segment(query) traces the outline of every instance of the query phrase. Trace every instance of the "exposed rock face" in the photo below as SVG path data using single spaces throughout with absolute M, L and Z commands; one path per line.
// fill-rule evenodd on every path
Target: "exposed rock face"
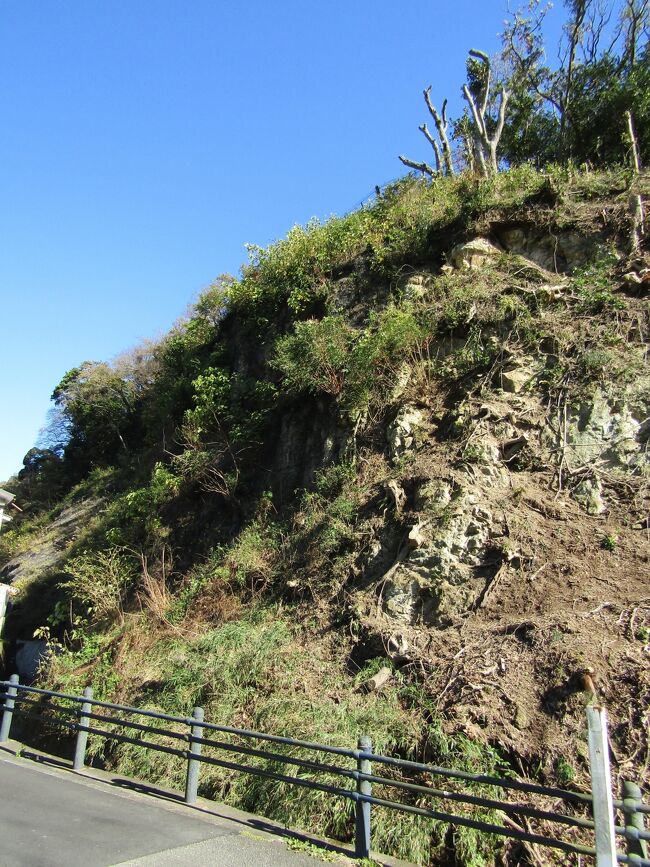
M 568 465 L 574 469 L 589 463 L 597 462 L 602 468 L 614 469 L 629 468 L 644 459 L 640 453 L 640 445 L 642 420 L 637 420 L 626 401 L 610 402 L 602 391 L 597 390 L 591 402 L 583 404 L 570 414 L 568 423 L 566 460 Z
M 515 394 L 519 394 L 524 389 L 531 384 L 538 371 L 538 367 L 532 358 L 526 358 L 511 362 L 501 373 L 501 386 L 504 391 Z
M 448 486 L 443 485 L 433 492 L 429 502 L 438 516 L 419 524 L 410 531 L 407 545 L 410 550 L 403 561 L 395 565 L 384 578 L 383 605 L 386 614 L 403 623 L 414 624 L 419 620 L 431 624 L 443 624 L 451 622 L 457 615 L 466 610 L 477 590 L 472 575 L 472 567 L 481 564 L 491 532 L 492 517 L 491 512 L 479 505 L 477 496 L 466 492 L 451 493 Z
M 31 682 L 36 678 L 39 668 L 48 658 L 49 654 L 49 650 L 47 642 L 41 639 L 23 640 L 17 642 L 18 645 L 15 658 L 16 670 L 22 683 Z
M 414 446 L 416 431 L 423 427 L 424 413 L 416 407 L 408 405 L 401 409 L 394 421 L 389 426 L 387 434 L 389 452 L 392 459 L 396 460 Z
M 548 271 L 558 273 L 569 272 L 584 265 L 593 255 L 598 246 L 602 243 L 602 239 L 596 236 L 583 235 L 572 232 L 566 232 L 556 235 L 526 227 L 507 227 L 498 233 L 499 241 L 507 251 L 523 256 Z
M 60 514 L 41 535 L 31 542 L 30 548 L 7 562 L 0 572 L 0 578 L 5 582 L 12 583 L 18 580 L 28 580 L 41 575 L 58 564 L 65 557 L 65 550 L 74 539 L 81 527 L 95 514 L 99 511 L 103 501 L 98 499 L 86 500 L 62 510 Z
M 603 495 L 602 483 L 597 479 L 586 479 L 578 483 L 573 492 L 573 497 L 585 510 L 589 514 L 594 516 L 602 514 L 606 511 L 606 506 Z
M 415 300 L 423 298 L 433 281 L 431 273 L 425 272 L 419 272 L 409 275 L 405 280 L 403 290 L 404 297 L 409 300 Z
M 486 238 L 479 237 L 462 244 L 457 245 L 451 250 L 450 257 L 450 261 L 455 268 L 462 270 L 475 270 L 479 269 L 489 260 L 498 256 L 502 251 Z
M 282 417 L 279 437 L 273 463 L 274 492 L 281 501 L 292 495 L 293 491 L 297 488 L 310 485 L 317 470 L 321 467 L 335 461 L 344 459 L 346 449 L 349 443 L 350 433 L 337 423 L 336 417 L 326 405 L 319 406 L 316 413 L 311 405 L 302 411 L 286 414 Z

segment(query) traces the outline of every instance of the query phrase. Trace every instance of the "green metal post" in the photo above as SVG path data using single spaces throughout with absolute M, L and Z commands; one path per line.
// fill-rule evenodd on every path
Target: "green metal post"
M 642 802 L 642 793 L 640 788 L 635 782 L 625 781 L 622 784 L 623 806 L 626 830 L 629 835 L 627 839 L 627 849 L 628 855 L 634 855 L 645 859 L 648 857 L 646 841 L 634 836 L 636 832 L 645 830 L 644 814 L 636 809 Z
M 364 800 L 356 800 L 355 858 L 370 858 L 371 831 L 371 803 Z M 366 736 L 361 736 L 358 741 L 358 749 L 360 753 L 357 759 L 357 772 L 365 775 L 371 775 L 371 763 L 363 754 L 372 754 L 372 740 Z M 368 781 L 357 778 L 357 793 L 368 796 L 372 796 L 372 784 Z
M 201 755 L 201 744 L 190 740 L 190 745 L 188 759 L 185 795 L 185 803 L 191 805 L 195 803 L 197 799 L 198 791 L 199 771 L 201 762 L 195 758 Z M 195 707 L 193 711 L 193 717 L 194 723 L 191 727 L 191 738 L 202 738 L 203 730 L 202 723 L 204 719 L 204 710 L 200 707 Z
M 83 702 L 79 714 L 79 718 L 73 765 L 73 770 L 79 770 L 83 769 L 85 762 L 85 755 L 88 736 L 88 732 L 81 729 L 89 727 L 89 719 L 87 715 L 92 712 L 92 705 L 90 701 L 93 696 L 93 691 L 91 687 L 85 687 L 83 694 L 84 698 L 89 700 Z
M 19 683 L 19 678 L 17 674 L 12 674 L 9 679 L 10 685 L 5 696 L 4 706 L 4 710 L 0 727 L 0 742 L 5 742 L 9 737 L 13 712 L 15 704 L 15 698 L 18 693 L 17 687 Z

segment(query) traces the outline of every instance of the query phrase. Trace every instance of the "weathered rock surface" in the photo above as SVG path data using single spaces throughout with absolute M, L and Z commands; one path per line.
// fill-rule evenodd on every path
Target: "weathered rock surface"
M 387 435 L 389 452 L 392 459 L 396 460 L 412 448 L 415 442 L 416 432 L 423 427 L 424 415 L 422 411 L 414 406 L 407 405 L 403 407 L 388 428 Z
M 589 463 L 596 463 L 604 469 L 616 469 L 629 468 L 646 458 L 641 453 L 641 443 L 643 438 L 642 425 L 646 418 L 637 418 L 626 400 L 610 400 L 601 390 L 597 390 L 591 401 L 583 403 L 568 415 L 566 459 L 567 465 L 574 470 Z
M 490 511 L 480 505 L 475 495 L 464 492 L 451 493 L 448 488 L 441 487 L 434 495 L 438 508 L 439 516 L 429 521 L 424 521 L 412 528 L 409 534 L 405 559 L 394 566 L 384 578 L 383 605 L 386 615 L 404 623 L 413 624 L 420 620 L 430 624 L 442 624 L 450 622 L 468 607 L 475 594 L 475 584 L 471 568 L 481 563 L 491 531 L 492 517 Z M 445 504 L 440 515 L 440 503 Z
M 486 238 L 479 237 L 467 242 L 457 245 L 451 250 L 450 257 L 450 261 L 455 268 L 462 270 L 476 270 L 481 268 L 488 260 L 494 259 L 503 251 Z
M 580 234 L 573 232 L 565 232 L 557 234 L 543 233 L 531 227 L 509 227 L 498 232 L 498 240 L 508 252 L 515 253 L 533 262 L 548 271 L 555 273 L 569 272 L 583 265 L 591 258 L 602 241 L 600 237 Z
M 59 515 L 42 533 L 31 541 L 29 549 L 21 553 L 5 564 L 0 573 L 0 580 L 9 583 L 36 578 L 57 565 L 64 557 L 66 549 L 76 536 L 80 528 L 101 508 L 103 501 L 99 499 L 89 499 L 63 509 Z
M 517 362 L 512 363 L 502 371 L 500 379 L 502 389 L 507 392 L 511 393 L 518 394 L 531 384 L 538 371 L 532 359 L 522 359 Z

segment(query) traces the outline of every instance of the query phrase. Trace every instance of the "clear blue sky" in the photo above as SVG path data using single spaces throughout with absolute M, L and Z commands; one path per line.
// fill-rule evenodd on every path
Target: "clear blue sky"
M 0 316 L 4 363 L 1 384 L 0 481 L 19 468 L 43 423 L 53 389 L 67 369 L 85 360 L 107 360 L 141 340 L 164 333 L 202 289 L 222 272 L 236 273 L 245 259 L 244 242 L 267 244 L 298 222 L 348 211 L 379 185 L 404 173 L 397 153 L 423 159 L 431 155 L 416 126 L 427 118 L 421 92 L 430 83 L 435 103 L 449 96 L 452 111 L 459 111 L 466 53 L 470 46 L 495 51 L 505 12 L 505 0 L 409 0 L 292 0 L 225 2 L 197 0 L 0 0 Z

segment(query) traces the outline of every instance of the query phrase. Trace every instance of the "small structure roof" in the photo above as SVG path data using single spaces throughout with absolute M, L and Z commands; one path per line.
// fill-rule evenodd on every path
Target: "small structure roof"
M 0 488 L 0 506 L 8 505 L 15 499 L 15 495 L 5 490 Z

